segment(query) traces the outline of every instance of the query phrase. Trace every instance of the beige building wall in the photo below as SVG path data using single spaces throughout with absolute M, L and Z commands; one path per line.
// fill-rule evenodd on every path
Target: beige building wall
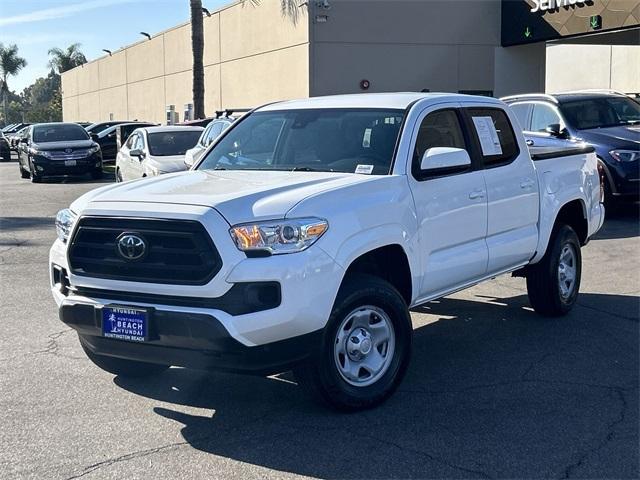
M 311 95 L 362 92 L 360 82 L 365 79 L 370 81 L 370 92 L 407 90 L 412 91 L 490 91 L 497 95 L 505 95 L 523 87 L 529 90 L 540 90 L 544 85 L 544 75 L 530 75 L 529 66 L 526 75 L 512 75 L 508 68 L 533 61 L 535 70 L 544 69 L 544 49 L 515 50 L 509 56 L 500 45 L 501 19 L 501 0 L 438 0 L 426 1 L 404 0 L 366 2 L 366 9 L 361 0 L 331 0 L 331 9 L 313 8 L 311 29 Z
M 626 45 L 566 45 L 551 45 L 547 47 L 546 52 L 547 73 L 546 81 L 548 93 L 580 89 L 611 89 L 629 93 L 640 92 L 640 46 Z
M 220 108 L 246 108 L 279 99 L 309 96 L 309 30 L 306 9 L 300 9 L 301 16 L 294 22 L 280 13 L 280 2 L 269 0 L 254 5 L 237 2 L 204 18 L 205 114 L 212 115 Z M 190 24 L 186 23 L 156 35 L 150 40 L 144 40 L 104 57 L 62 74 L 63 116 L 65 121 L 94 121 L 134 119 L 164 123 L 166 119 L 165 106 L 174 105 L 182 121 L 185 104 L 192 103 L 192 66 Z

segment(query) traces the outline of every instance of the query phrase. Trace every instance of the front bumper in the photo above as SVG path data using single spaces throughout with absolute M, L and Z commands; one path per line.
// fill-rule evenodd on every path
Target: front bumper
M 66 245 L 57 239 L 50 250 L 51 290 L 63 321 L 78 331 L 83 342 L 99 354 L 134 357 L 143 361 L 152 361 L 157 352 L 163 363 L 214 369 L 260 371 L 259 365 L 251 366 L 251 358 L 260 358 L 265 352 L 289 343 L 305 345 L 304 352 L 308 353 L 309 335 L 322 330 L 326 325 L 345 271 L 322 249 L 316 246 L 299 253 L 258 258 L 248 258 L 236 248 L 228 232 L 229 225 L 217 211 L 211 208 L 185 205 L 172 205 L 172 214 L 157 212 L 158 204 L 135 204 L 105 203 L 93 208 L 85 208 L 85 215 L 114 215 L 116 206 L 118 216 L 192 219 L 201 222 L 215 243 L 223 262 L 220 271 L 205 285 L 175 285 L 117 280 L 74 275 L 69 268 Z M 180 329 L 177 334 L 163 334 L 149 344 L 137 345 L 101 337 L 101 326 L 96 320 L 95 311 L 106 305 L 118 305 L 151 309 L 160 329 Z M 235 307 L 227 302 L 239 284 L 254 285 L 278 284 L 280 288 L 278 301 L 269 304 L 268 308 L 256 307 L 249 310 Z M 275 354 L 275 360 L 264 359 L 265 369 L 273 370 L 272 365 L 288 365 L 304 356 L 295 347 L 292 354 L 287 346 L 285 354 Z
M 96 153 L 89 156 L 83 159 L 74 160 L 75 165 L 65 165 L 65 160 L 53 160 L 40 156 L 36 156 L 32 157 L 32 162 L 37 174 L 41 176 L 81 175 L 94 172 L 102 169 L 102 159 L 101 155 Z
M 144 343 L 122 341 L 102 337 L 101 317 L 99 308 L 86 304 L 62 305 L 59 311 L 60 319 L 79 333 L 81 343 L 93 353 L 138 361 L 206 370 L 226 371 L 262 375 L 269 375 L 285 371 L 309 358 L 320 344 L 321 330 L 293 338 L 254 347 L 247 347 L 231 337 L 228 332 L 214 316 L 206 314 L 164 311 L 160 310 L 150 312 L 149 341 Z

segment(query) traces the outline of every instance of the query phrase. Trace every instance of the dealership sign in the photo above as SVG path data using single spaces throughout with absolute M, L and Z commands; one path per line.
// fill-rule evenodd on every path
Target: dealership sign
M 533 0 L 534 4 L 531 8 L 530 12 L 534 13 L 540 11 L 544 11 L 555 10 L 561 7 L 567 8 L 573 6 L 582 5 L 591 1 L 589 0 Z
M 554 40 L 563 38 L 580 36 L 592 33 L 634 28 L 640 27 L 640 0 L 502 0 L 502 45 L 507 46 Z

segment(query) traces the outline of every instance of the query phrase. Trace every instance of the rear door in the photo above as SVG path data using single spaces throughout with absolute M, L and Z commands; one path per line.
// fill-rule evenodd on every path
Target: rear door
M 487 274 L 499 273 L 525 263 L 533 256 L 538 240 L 539 193 L 536 173 L 527 148 L 518 140 L 523 137 L 514 130 L 511 119 L 506 111 L 494 105 L 465 107 L 466 125 L 472 135 L 475 153 L 482 163 L 487 192 L 488 216 L 486 241 L 489 255 Z
M 430 174 L 420 169 L 420 161 L 425 151 L 434 147 L 450 147 L 470 150 L 468 136 L 462 126 L 462 118 L 458 103 L 427 107 L 419 116 L 412 138 L 413 147 L 411 168 L 408 176 L 416 207 L 420 240 L 421 258 L 423 277 L 420 289 L 420 298 L 434 297 L 485 276 L 488 254 L 485 238 L 487 227 L 487 203 L 483 172 L 474 164 L 443 174 Z

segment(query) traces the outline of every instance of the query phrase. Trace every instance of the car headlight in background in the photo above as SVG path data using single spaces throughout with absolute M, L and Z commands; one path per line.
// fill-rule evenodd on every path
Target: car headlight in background
M 613 150 L 608 153 L 617 161 L 620 162 L 630 162 L 640 160 L 640 150 Z
M 236 225 L 230 229 L 230 233 L 238 249 L 245 252 L 267 252 L 273 254 L 283 254 L 303 251 L 317 241 L 328 230 L 328 221 L 317 218 L 300 218 L 302 219 L 280 220 L 248 224 Z
M 56 217 L 55 223 L 57 236 L 62 242 L 66 243 L 68 239 L 70 233 L 78 216 L 69 209 L 64 209 L 59 211 Z
M 99 144 L 88 149 L 88 154 L 93 154 L 98 152 L 99 150 L 100 152 L 100 148 Z

